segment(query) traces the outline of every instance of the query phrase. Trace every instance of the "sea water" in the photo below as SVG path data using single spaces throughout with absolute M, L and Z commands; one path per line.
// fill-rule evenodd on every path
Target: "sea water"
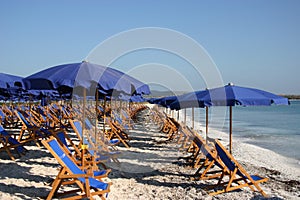
M 274 105 L 270 106 L 250 106 L 248 107 L 236 106 L 232 108 L 233 120 L 232 122 L 233 126 L 233 140 L 238 137 L 240 139 L 244 142 L 256 145 L 273 151 L 284 156 L 293 158 L 299 160 L 300 165 L 300 101 L 292 100 L 290 106 L 278 106 Z M 228 134 L 229 132 L 229 107 L 211 107 L 209 110 L 209 132 L 215 130 L 221 131 Z M 198 108 L 194 110 L 194 118 L 195 124 L 200 124 L 202 128 L 205 124 L 205 109 Z M 186 114 L 189 122 L 192 116 L 192 109 L 187 109 Z M 180 119 L 182 122 L 182 113 Z

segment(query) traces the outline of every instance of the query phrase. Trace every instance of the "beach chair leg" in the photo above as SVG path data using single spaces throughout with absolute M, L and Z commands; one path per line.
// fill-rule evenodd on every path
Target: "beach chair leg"
M 258 182 L 254 181 L 253 184 L 256 188 L 258 192 L 260 192 L 264 197 L 268 197 L 268 196 L 262 189 L 258 184 Z M 268 179 L 265 179 L 260 182 L 263 182 L 267 180 Z
M 19 138 L 18 136 L 18 141 L 21 142 L 23 138 L 23 136 L 25 132 L 24 128 L 22 127 L 20 131 Z
M 55 195 L 57 192 L 62 182 L 61 179 L 60 180 L 57 176 L 52 185 L 52 188 L 50 192 L 47 197 L 47 200 L 51 200 L 54 195 L 55 197 Z
M 11 159 L 11 160 L 15 161 L 15 159 L 11 152 L 8 148 L 5 148 L 6 151 Z
M 88 176 L 85 180 L 85 194 L 86 194 L 88 199 L 92 199 L 90 191 L 89 181 Z
M 50 192 L 47 197 L 47 200 L 51 200 L 53 197 L 54 196 L 58 193 L 57 192 L 60 187 L 62 183 L 62 179 L 59 178 L 59 175 L 63 173 L 64 169 L 63 171 L 63 168 L 61 168 L 58 174 L 53 182 L 51 186 L 52 186 L 52 188 Z

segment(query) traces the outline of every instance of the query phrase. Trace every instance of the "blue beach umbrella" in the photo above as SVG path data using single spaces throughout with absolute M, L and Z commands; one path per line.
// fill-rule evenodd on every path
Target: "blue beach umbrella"
M 101 90 L 106 91 L 116 90 L 117 91 L 121 91 L 127 94 L 131 94 L 135 93 L 142 94 L 150 94 L 150 89 L 147 85 L 120 71 L 107 67 L 87 62 L 83 62 L 79 63 L 74 63 L 61 65 L 52 67 L 41 71 L 27 77 L 23 79 L 24 84 L 27 89 L 55 89 L 62 93 L 68 92 L 72 91 L 74 87 L 80 87 L 88 89 L 95 85 Z
M 280 105 L 289 105 L 288 99 L 269 92 L 263 90 L 245 87 L 236 86 L 232 84 L 229 84 L 223 87 L 216 88 L 205 90 L 207 91 L 204 95 L 200 100 L 207 106 L 233 106 L 237 105 L 246 106 L 269 106 L 273 104 Z
M 279 105 L 288 105 L 290 104 L 287 98 L 282 97 L 272 93 L 262 90 L 252 88 L 236 86 L 232 84 L 229 84 L 224 87 L 221 87 L 208 90 L 208 94 L 205 95 L 202 100 L 206 106 L 229 106 L 230 116 L 229 132 L 230 136 L 229 145 L 230 154 L 232 151 L 232 106 L 238 105 L 243 106 L 271 106 L 272 104 Z
M 169 106 L 174 109 L 178 109 L 192 107 L 197 107 L 198 104 L 200 108 L 201 107 L 222 106 L 229 106 L 230 114 L 230 124 L 229 128 L 230 136 L 230 153 L 232 148 L 232 106 L 240 105 L 241 106 L 269 106 L 273 104 L 278 105 L 289 105 L 288 99 L 266 91 L 253 88 L 244 87 L 236 86 L 232 84 L 228 84 L 227 86 L 221 87 L 185 94 L 178 98 L 179 102 L 174 102 Z M 206 121 L 208 121 L 207 116 L 208 112 L 206 112 Z
M 237 105 L 246 106 L 269 106 L 273 104 L 280 105 L 288 105 L 289 103 L 288 99 L 269 92 L 257 89 L 237 86 L 230 84 L 223 87 L 222 87 L 193 92 L 185 94 L 178 96 L 176 101 L 170 102 L 172 103 L 168 106 L 172 109 L 176 109 L 177 110 L 185 108 L 197 107 L 214 106 L 233 106 Z
M 12 99 L 20 97 L 20 96 L 23 91 L 23 86 L 22 77 L 8 74 L 4 73 L 0 73 L 0 95 L 2 99 L 3 100 Z
M 23 83 L 22 85 L 22 77 L 8 74 L 4 73 L 0 73 L 0 88 L 6 88 L 4 89 L 11 87 L 17 86 L 22 87 Z

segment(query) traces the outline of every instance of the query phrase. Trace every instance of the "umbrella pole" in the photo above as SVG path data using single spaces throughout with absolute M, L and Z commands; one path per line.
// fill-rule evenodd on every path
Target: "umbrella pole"
M 192 127 L 194 130 L 194 107 L 192 107 Z
M 104 109 L 103 118 L 103 131 L 105 134 L 105 130 L 106 116 L 106 96 L 105 94 L 104 98 L 103 111 Z
M 207 144 L 208 136 L 208 106 L 206 106 L 206 142 Z
M 62 127 L 62 120 L 63 116 L 62 109 L 63 105 L 62 104 L 62 96 L 63 95 L 59 94 L 60 98 L 60 107 L 59 111 L 60 119 L 60 124 Z
M 177 120 L 179 123 L 179 113 L 180 111 L 178 109 L 177 114 Z
M 97 114 L 98 106 L 98 101 L 99 95 L 97 87 L 96 89 L 96 106 L 95 110 L 96 114 L 95 125 L 95 135 L 96 147 L 97 145 L 97 133 L 98 119 L 98 112 Z
M 86 107 L 85 109 L 86 103 L 86 90 L 84 87 L 83 92 L 83 115 L 82 119 L 83 117 L 82 122 L 82 147 L 81 146 L 82 150 L 82 162 L 81 164 L 84 169 L 85 163 L 85 157 L 84 159 L 86 148 L 87 150 L 87 146 L 86 145 L 88 144 L 84 144 L 85 130 L 85 111 Z
M 186 107 L 184 110 L 184 123 L 186 127 Z
M 229 150 L 231 155 L 232 151 L 232 106 L 229 107 L 230 113 L 229 130 L 230 136 L 229 134 L 230 139 L 229 137 L 229 143 L 230 149 Z

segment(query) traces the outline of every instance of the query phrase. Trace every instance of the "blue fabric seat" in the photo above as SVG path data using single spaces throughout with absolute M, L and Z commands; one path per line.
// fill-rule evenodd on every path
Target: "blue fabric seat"
M 73 194 L 73 199 L 80 198 L 91 198 L 94 196 L 98 196 L 102 197 L 110 191 L 110 187 L 111 183 L 106 183 L 101 180 L 96 178 L 94 173 L 90 174 L 86 171 L 81 169 L 76 163 L 73 158 L 69 155 L 54 137 L 49 138 L 51 139 L 41 141 L 43 144 L 49 151 L 57 160 L 62 167 L 59 173 L 54 181 L 52 185 L 52 189 L 48 195 L 47 200 L 49 200 L 56 196 L 68 194 Z M 59 187 L 68 184 L 77 185 L 79 189 L 69 191 L 65 191 L 61 194 L 58 194 Z M 103 172 L 99 172 L 96 175 L 102 175 Z
M 0 124 L 0 142 L 2 145 L 2 147 L 0 149 L 1 151 L 4 150 L 6 151 L 12 160 L 16 160 L 15 159 L 12 153 L 11 154 L 11 149 L 15 150 L 19 156 L 24 155 L 27 150 L 26 149 L 23 145 L 24 145 L 11 136 Z

